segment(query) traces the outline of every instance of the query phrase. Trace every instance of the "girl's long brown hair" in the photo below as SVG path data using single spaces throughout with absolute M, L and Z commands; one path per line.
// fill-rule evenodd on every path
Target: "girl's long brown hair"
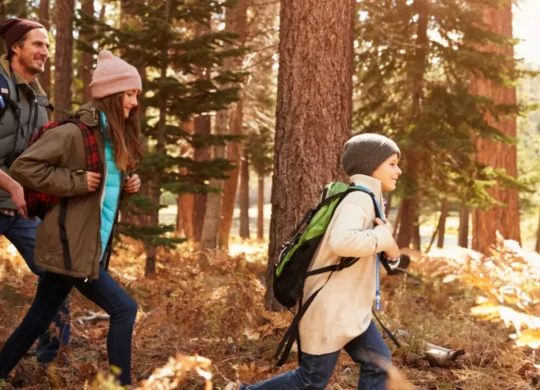
M 121 93 L 110 95 L 100 99 L 95 99 L 95 104 L 97 108 L 105 114 L 109 125 L 109 133 L 114 145 L 114 153 L 117 169 L 124 171 L 130 171 L 136 168 L 142 160 L 143 153 L 139 137 L 140 133 L 140 126 L 138 116 L 138 106 L 131 110 L 128 118 L 124 118 L 123 103 L 123 91 Z

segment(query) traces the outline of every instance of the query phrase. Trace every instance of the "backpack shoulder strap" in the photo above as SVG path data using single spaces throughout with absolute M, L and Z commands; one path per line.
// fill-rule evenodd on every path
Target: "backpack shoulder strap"
M 87 170 L 94 172 L 99 172 L 99 155 L 98 150 L 97 143 L 93 129 L 85 124 L 79 119 L 72 118 L 68 121 L 78 126 L 82 134 L 85 147 L 86 154 Z
M 5 76 L 0 72 L 0 94 L 9 96 L 10 92 L 10 89 L 9 84 Z
M 19 107 L 15 100 L 12 98 L 12 89 L 9 82 L 7 77 L 0 71 L 0 119 L 2 118 L 8 108 L 11 108 L 15 116 L 18 120 L 20 113 Z

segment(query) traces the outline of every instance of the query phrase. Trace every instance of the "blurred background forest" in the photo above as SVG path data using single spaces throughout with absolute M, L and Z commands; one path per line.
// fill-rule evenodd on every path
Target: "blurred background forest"
M 306 210 L 315 204 L 325 183 L 345 179 L 339 163 L 344 142 L 354 133 L 377 132 L 393 138 L 401 148 L 403 173 L 396 192 L 387 195 L 387 212 L 400 248 L 413 259 L 408 274 L 386 278 L 384 317 L 392 329 L 404 329 L 414 336 L 405 350 L 395 352 L 395 363 L 416 387 L 430 389 L 540 389 L 539 367 L 535 352 L 540 342 L 540 117 L 540 96 L 540 4 L 532 0 L 331 0 L 0 0 L 1 19 L 17 16 L 37 20 L 50 29 L 51 57 L 40 81 L 55 106 L 54 119 L 65 118 L 90 97 L 89 84 L 99 49 L 109 49 L 136 66 L 144 80 L 140 114 L 146 155 L 138 172 L 142 180 L 141 192 L 123 205 L 119 246 L 111 269 L 142 307 L 137 323 L 134 370 L 141 381 L 177 353 L 206 356 L 213 362 L 180 360 L 169 362 L 185 388 L 203 388 L 204 380 L 191 373 L 197 367 L 212 372 L 217 389 L 238 376 L 247 383 L 273 375 L 271 352 L 288 320 L 272 297 L 270 277 L 280 247 Z M 86 380 L 101 389 L 107 378 L 93 379 L 106 360 L 100 322 L 81 321 L 69 350 L 73 365 L 52 374 L 42 371 L 29 356 L 10 386 L 36 388 L 44 383 L 60 388 L 82 388 Z M 0 343 L 15 325 L 33 293 L 33 278 L 10 246 L 2 240 L 0 271 Z M 466 356 L 448 370 L 422 358 L 422 340 L 466 350 Z M 344 356 L 332 382 L 333 389 L 355 389 L 355 366 Z M 76 298 L 74 306 L 82 314 L 86 308 Z

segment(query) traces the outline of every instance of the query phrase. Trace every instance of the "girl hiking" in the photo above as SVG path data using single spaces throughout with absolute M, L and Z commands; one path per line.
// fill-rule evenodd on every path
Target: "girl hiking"
M 37 229 L 35 256 L 36 263 L 44 272 L 31 307 L 22 322 L 5 343 L 0 354 L 0 378 L 5 378 L 45 330 L 73 287 L 110 314 L 110 325 L 107 341 L 109 364 L 120 369 L 119 379 L 122 385 L 131 384 L 131 353 L 132 335 L 137 309 L 136 303 L 106 271 L 112 246 L 113 229 L 117 220 L 120 199 L 123 193 L 134 193 L 139 190 L 140 181 L 137 175 L 128 176 L 127 172 L 134 170 L 142 158 L 137 111 L 137 97 L 142 87 L 141 79 L 135 67 L 105 51 L 101 51 L 90 88 L 93 100 L 79 108 L 75 115 L 75 120 L 47 130 L 14 163 L 10 171 L 14 179 L 32 191 L 62 197 L 48 212 Z M 87 152 L 92 144 L 94 153 Z
M 332 273 L 329 280 L 328 274 L 313 275 L 307 278 L 304 285 L 304 297 L 307 301 L 312 294 L 324 286 L 300 320 L 299 327 L 301 362 L 299 368 L 254 385 L 229 384 L 225 389 L 258 390 L 296 390 L 307 389 L 314 390 L 325 389 L 331 377 L 341 350 L 345 350 L 355 362 L 360 363 L 360 375 L 358 390 L 386 390 L 387 375 L 385 371 L 375 364 L 376 358 L 390 360 L 390 352 L 372 320 L 371 308 L 378 289 L 378 267 L 377 253 L 384 252 L 392 269 L 398 266 L 400 253 L 392 234 L 392 228 L 389 223 L 376 218 L 374 202 L 370 195 L 361 191 L 352 191 L 341 201 L 311 262 L 309 271 L 340 263 L 341 258 L 360 258 L 355 264 L 341 271 Z M 398 166 L 400 150 L 393 141 L 383 136 L 374 134 L 361 134 L 353 137 L 346 143 L 342 161 L 345 172 L 350 176 L 350 182 L 368 189 L 373 193 L 381 208 L 384 207 L 382 192 L 394 190 L 401 171 Z

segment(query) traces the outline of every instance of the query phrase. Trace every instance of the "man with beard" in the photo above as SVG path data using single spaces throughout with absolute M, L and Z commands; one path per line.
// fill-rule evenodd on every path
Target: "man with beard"
M 17 249 L 33 273 L 40 275 L 40 270 L 34 263 L 34 253 L 36 230 L 39 220 L 31 220 L 27 218 L 22 186 L 8 175 L 10 165 L 28 146 L 29 142 L 36 130 L 49 121 L 46 108 L 52 107 L 36 76 L 45 71 L 45 64 L 49 56 L 49 45 L 48 32 L 41 24 L 28 20 L 15 18 L 6 20 L 0 24 L 0 35 L 5 41 L 8 54 L 0 59 L 0 171 L 0 234 L 4 235 Z M 43 335 L 36 350 L 37 360 L 44 364 L 51 362 L 57 356 L 60 346 L 59 335 L 65 345 L 69 339 L 69 308 L 65 302 L 53 323 L 55 331 Z

